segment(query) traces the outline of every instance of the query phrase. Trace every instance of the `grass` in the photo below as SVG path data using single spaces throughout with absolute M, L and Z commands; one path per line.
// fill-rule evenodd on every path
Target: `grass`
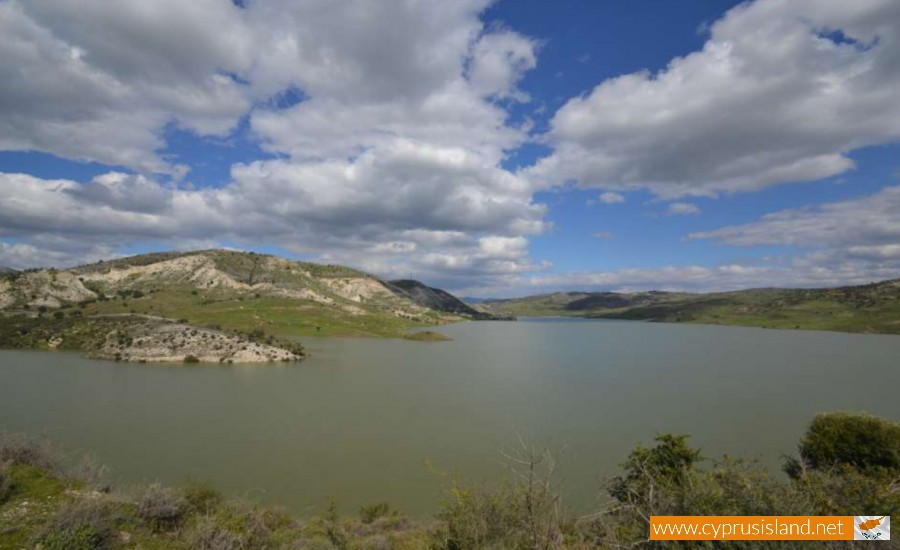
M 731 325 L 784 329 L 825 330 L 845 332 L 900 334 L 900 285 L 892 281 L 868 285 L 827 289 L 756 289 L 723 293 L 691 294 L 646 293 L 642 295 L 616 295 L 629 298 L 644 296 L 652 298 L 652 303 L 618 307 L 589 307 L 585 309 L 573 309 L 571 304 L 585 303 L 585 293 L 560 293 L 493 302 L 486 304 L 491 311 L 504 311 L 522 316 L 574 316 L 596 318 Z
M 362 308 L 364 314 L 354 315 L 336 307 L 309 300 L 280 298 L 250 293 L 240 296 L 215 290 L 199 291 L 185 288 L 160 290 L 139 298 L 115 299 L 91 304 L 86 310 L 86 315 L 131 313 L 162 316 L 172 319 L 184 319 L 191 324 L 201 326 L 213 326 L 246 332 L 258 329 L 280 336 L 360 336 L 401 337 L 408 329 L 422 325 L 370 308 Z
M 824 330 L 846 332 L 856 332 L 900 334 L 900 301 L 892 301 L 862 308 L 851 302 L 821 298 L 792 303 L 773 293 L 718 295 L 615 312 L 589 314 L 590 317 L 618 319 L 649 320 L 663 322 L 681 322 L 746 326 L 782 329 Z

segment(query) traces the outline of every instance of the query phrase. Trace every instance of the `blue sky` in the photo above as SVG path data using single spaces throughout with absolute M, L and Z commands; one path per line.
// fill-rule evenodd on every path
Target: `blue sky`
M 18 268 L 76 263 L 154 250 L 229 247 L 352 265 L 387 278 L 412 276 L 469 296 L 508 296 L 559 290 L 730 289 L 760 286 L 831 286 L 900 277 L 900 106 L 891 90 L 900 89 L 900 7 L 890 0 L 822 0 L 559 2 L 478 0 L 368 3 L 202 0 L 186 5 L 175 0 L 127 0 L 110 7 L 99 2 L 5 0 L 0 6 L 0 146 L 0 264 Z

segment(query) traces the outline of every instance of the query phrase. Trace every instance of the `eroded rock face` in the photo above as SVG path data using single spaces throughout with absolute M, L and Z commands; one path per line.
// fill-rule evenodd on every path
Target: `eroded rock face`
M 378 298 L 390 297 L 393 293 L 377 280 L 366 278 L 331 278 L 321 281 L 335 293 L 347 299 L 357 302 Z
M 100 270 L 84 274 L 83 279 L 121 288 L 139 288 L 148 284 L 157 284 L 161 282 L 178 283 L 187 283 L 198 288 L 220 288 L 240 290 L 249 290 L 251 286 L 234 279 L 216 268 L 213 261 L 207 256 L 198 254 L 186 256 L 144 265 L 129 266 L 122 268 L 115 268 L 104 271 Z
M 45 306 L 51 308 L 59 307 L 63 303 L 71 303 L 96 298 L 96 294 L 85 287 L 80 279 L 68 271 L 46 270 L 18 274 L 13 281 L 7 280 L 0 282 L 0 309 L 12 306 L 16 304 L 34 307 Z
M 272 345 L 251 341 L 244 337 L 215 330 L 195 327 L 179 323 L 148 323 L 134 325 L 127 330 L 117 330 L 108 334 L 104 343 L 94 354 L 96 357 L 140 362 L 169 362 L 262 363 L 300 360 L 302 356 L 289 350 Z

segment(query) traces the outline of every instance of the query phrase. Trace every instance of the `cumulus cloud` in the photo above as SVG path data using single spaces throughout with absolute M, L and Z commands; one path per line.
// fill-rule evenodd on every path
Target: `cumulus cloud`
M 611 204 L 624 203 L 626 200 L 622 194 L 613 192 L 605 192 L 599 195 L 598 199 L 605 204 Z
M 852 262 L 824 266 L 798 259 L 784 262 L 756 262 L 749 264 L 726 264 L 712 267 L 699 265 L 671 266 L 656 268 L 637 268 L 608 271 L 540 275 L 530 277 L 526 282 L 529 292 L 541 292 L 563 288 L 596 291 L 636 292 L 654 290 L 693 292 L 725 291 L 751 288 L 774 287 L 830 287 L 842 285 L 859 285 L 892 278 L 900 277 L 900 266 L 873 266 Z
M 352 264 L 386 276 L 415 276 L 454 288 L 548 285 L 547 264 L 531 259 L 527 239 L 544 231 L 546 208 L 533 200 L 534 191 L 576 180 L 580 186 L 604 188 L 598 199 L 607 205 L 625 202 L 623 191 L 646 187 L 664 199 L 753 190 L 778 183 L 823 178 L 852 168 L 847 151 L 900 138 L 900 108 L 891 93 L 900 86 L 900 7 L 892 1 L 762 0 L 737 7 L 712 26 L 704 50 L 674 60 L 659 74 L 635 73 L 607 81 L 558 110 L 544 139 L 554 153 L 519 174 L 502 168 L 509 154 L 531 139 L 528 128 L 509 123 L 509 105 L 530 100 L 518 82 L 537 63 L 538 42 L 505 27 L 486 26 L 480 16 L 490 1 L 248 1 L 238 6 L 230 0 L 133 0 L 112 3 L 101 0 L 5 0 L 0 9 L 0 150 L 32 150 L 120 167 L 89 181 L 47 180 L 23 174 L 0 174 L 0 262 L 17 267 L 67 263 L 114 255 L 130 244 L 151 242 L 170 247 L 210 246 L 226 241 L 248 246 L 264 243 L 324 260 Z M 241 120 L 270 156 L 232 166 L 229 181 L 214 189 L 175 185 L 187 168 L 163 154 L 166 128 L 175 127 L 202 136 L 230 137 Z M 880 235 L 872 218 L 868 233 L 831 246 L 812 248 L 793 267 L 813 280 L 856 280 L 852 266 L 883 264 L 898 253 L 892 228 Z M 716 268 L 706 278 L 692 267 L 622 273 L 661 287 L 665 275 L 699 287 L 701 281 L 764 281 L 783 272 L 771 265 L 766 272 Z M 736 244 L 762 239 L 766 230 L 747 226 L 694 235 Z M 698 213 L 695 204 L 672 202 L 671 214 Z M 829 276 L 814 271 L 817 255 L 828 255 Z M 806 238 L 803 223 L 791 225 L 798 243 Z M 812 211 L 781 216 L 815 217 Z M 893 223 L 885 209 L 882 225 Z
M 701 212 L 700 208 L 691 203 L 683 202 L 674 202 L 669 204 L 666 210 L 667 215 L 699 215 Z
M 0 142 L 0 150 L 38 150 L 69 158 L 126 166 L 136 173 L 111 172 L 87 182 L 41 179 L 23 174 L 0 174 L 0 236 L 17 241 L 15 265 L 59 262 L 59 250 L 36 241 L 66 234 L 101 247 L 82 251 L 90 259 L 97 250 L 115 250 L 130 243 L 150 241 L 173 247 L 188 242 L 272 243 L 290 251 L 369 268 L 381 274 L 445 273 L 445 278 L 502 277 L 539 268 L 528 257 L 527 236 L 543 231 L 545 207 L 533 202 L 530 183 L 499 166 L 507 153 L 528 139 L 526 129 L 509 126 L 504 103 L 528 100 L 516 86 L 523 73 L 536 65 L 536 42 L 507 28 L 485 26 L 480 17 L 489 0 L 404 2 L 332 2 L 327 0 L 248 2 L 241 8 L 228 0 L 118 2 L 50 0 L 0 2 Z M 161 155 L 164 129 L 172 124 L 200 135 L 227 136 L 242 117 L 247 117 L 251 133 L 278 158 L 232 165 L 231 180 L 218 188 L 194 189 L 161 182 L 153 173 L 184 174 Z M 272 99 L 290 90 L 300 101 L 287 107 Z
M 498 168 L 487 170 L 463 152 L 398 146 L 392 153 L 367 153 L 356 160 L 298 164 L 287 161 L 261 161 L 233 168 L 233 183 L 222 188 L 193 190 L 164 187 L 143 177 L 114 173 L 99 176 L 85 185 L 69 180 L 46 180 L 23 174 L 0 174 L 0 235 L 28 240 L 64 235 L 110 249 L 146 240 L 176 244 L 189 241 L 271 242 L 291 251 L 369 268 L 386 275 L 446 271 L 444 279 L 521 273 L 535 268 L 527 254 L 527 235 L 542 232 L 545 207 L 532 202 L 527 186 L 513 175 Z M 37 253 L 45 248 L 35 247 L 28 253 L 37 266 L 58 260 L 51 252 L 42 260 Z
M 151 172 L 179 172 L 156 153 L 165 145 L 160 133 L 170 122 L 201 135 L 225 135 L 251 106 L 241 84 L 229 75 L 248 71 L 252 62 L 247 50 L 253 42 L 235 6 L 228 0 L 125 2 L 46 0 L 11 0 L 0 3 L 0 112 L 0 150 L 37 150 L 76 160 L 89 160 Z
M 773 245 L 786 245 L 816 251 L 816 260 L 823 261 L 825 256 L 841 260 L 866 260 L 877 263 L 894 262 L 900 266 L 900 197 L 900 185 L 885 188 L 877 193 L 857 199 L 830 203 L 815 207 L 784 210 L 766 215 L 756 222 L 690 234 L 689 239 L 709 239 L 728 244 L 742 246 Z
M 900 104 L 894 97 L 900 81 L 900 4 L 892 0 L 846 2 L 839 0 L 761 0 L 736 7 L 711 26 L 709 38 L 702 50 L 672 60 L 665 69 L 655 74 L 643 71 L 604 81 L 584 96 L 573 98 L 554 115 L 546 140 L 556 150 L 525 173 L 536 181 L 548 186 L 575 179 L 581 186 L 616 190 L 646 188 L 664 198 L 744 192 L 782 183 L 816 180 L 844 172 L 855 166 L 846 153 L 863 146 L 891 142 L 900 138 Z

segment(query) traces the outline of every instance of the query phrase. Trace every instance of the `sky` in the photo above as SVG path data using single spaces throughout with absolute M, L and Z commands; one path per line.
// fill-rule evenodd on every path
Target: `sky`
M 0 267 L 68 266 L 143 252 L 223 247 L 354 266 L 388 279 L 409 277 L 472 297 L 506 297 L 562 290 L 725 290 L 766 286 L 815 287 L 862 283 L 900 277 L 900 7 L 896 0 L 615 1 L 459 0 L 120 0 L 0 0 Z

